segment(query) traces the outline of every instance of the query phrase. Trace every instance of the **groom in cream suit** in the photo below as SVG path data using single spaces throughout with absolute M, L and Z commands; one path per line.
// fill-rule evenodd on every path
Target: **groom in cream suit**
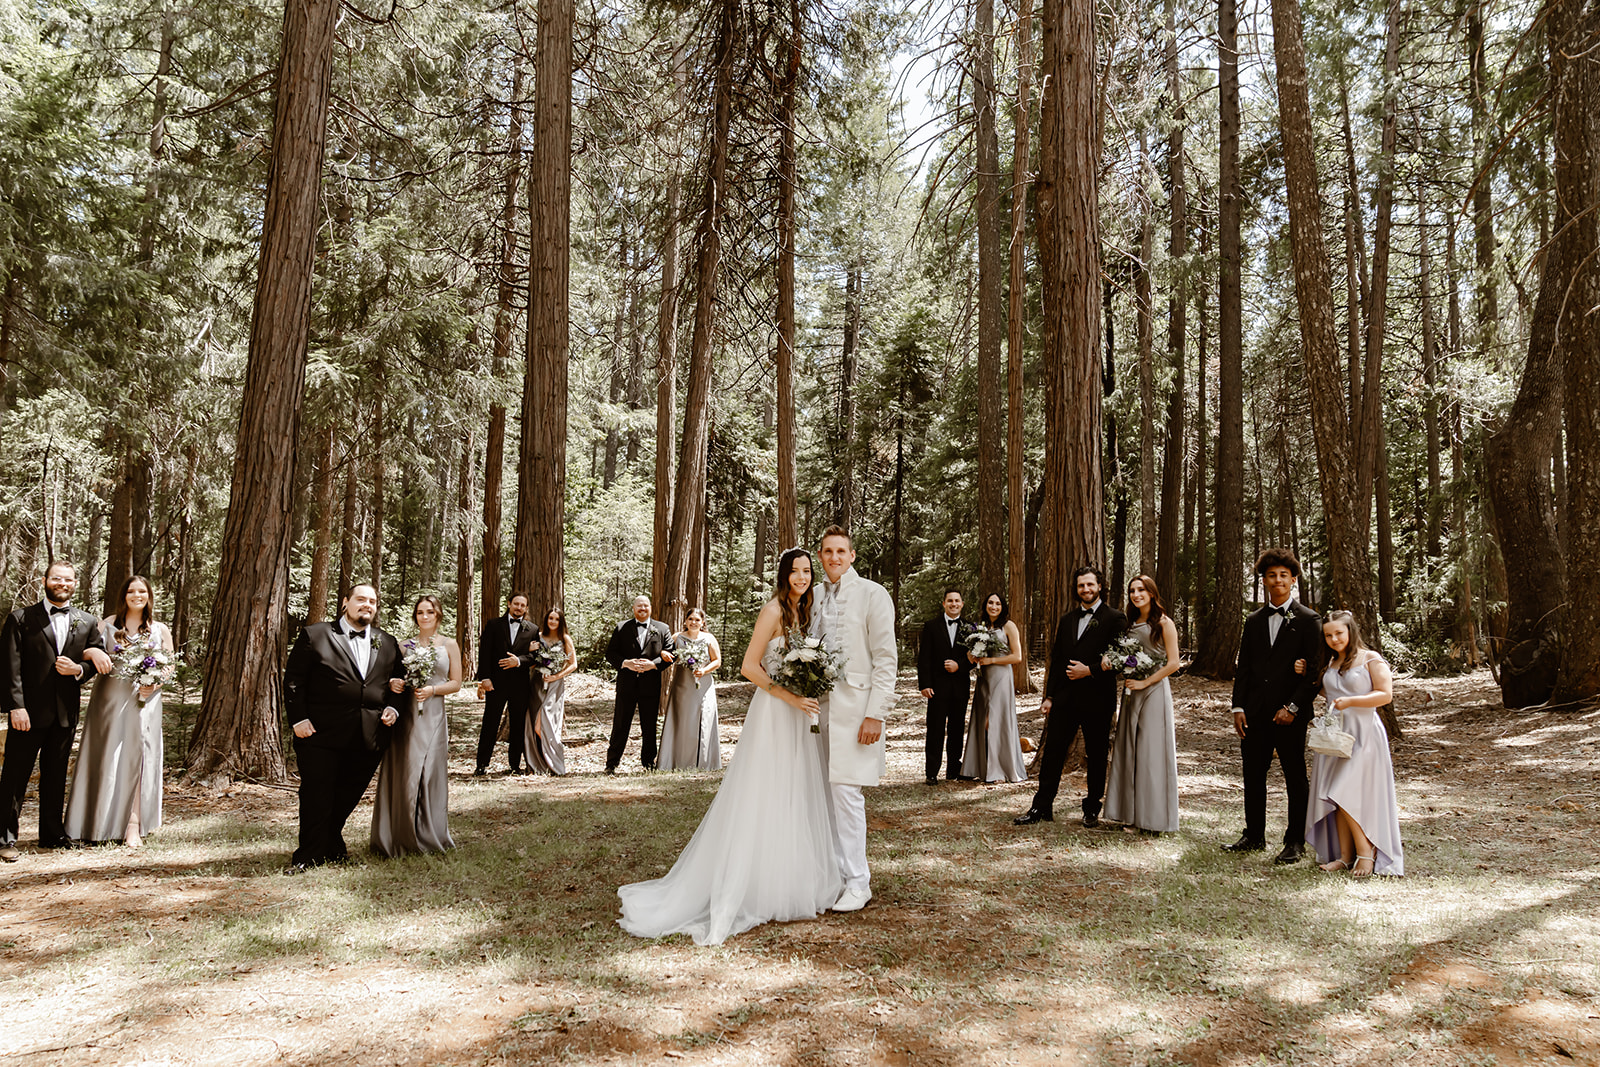
M 843 891 L 832 910 L 853 911 L 863 908 L 872 897 L 866 854 L 866 822 L 863 786 L 878 786 L 885 767 L 884 720 L 893 703 L 898 662 L 893 601 L 884 587 L 859 575 L 852 566 L 856 556 L 848 530 L 833 524 L 824 531 L 819 550 L 826 579 L 818 587 L 812 634 L 843 655 L 843 667 L 832 691 L 822 698 L 820 712 L 821 756 L 829 783 L 835 850 L 843 880 Z

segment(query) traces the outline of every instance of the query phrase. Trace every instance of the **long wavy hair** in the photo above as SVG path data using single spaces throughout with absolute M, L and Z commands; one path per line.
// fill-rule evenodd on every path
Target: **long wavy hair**
M 114 617 L 115 630 L 126 631 L 127 621 L 127 595 L 136 582 L 143 584 L 148 598 L 147 604 L 143 612 L 139 632 L 149 633 L 155 620 L 155 599 L 152 585 L 146 577 L 136 574 L 130 576 L 122 585 L 116 601 L 117 607 Z
M 996 630 L 1003 629 L 1009 619 L 1009 607 L 1006 597 L 997 589 L 984 597 L 979 610 L 980 621 L 986 626 Z M 988 611 L 988 602 L 992 597 L 1000 600 L 1001 609 L 998 617 L 991 622 Z
M 1149 595 L 1148 617 L 1145 621 L 1150 625 L 1152 638 L 1159 632 L 1160 623 L 1165 611 L 1158 588 L 1151 578 L 1147 575 L 1140 574 L 1129 580 L 1128 591 L 1131 595 L 1133 582 L 1139 582 Z M 1130 619 L 1130 624 L 1140 620 Z M 1128 604 L 1132 609 L 1131 599 Z
M 538 633 L 543 636 L 564 640 L 568 632 L 564 612 L 560 607 L 551 606 L 541 619 Z M 551 615 L 556 615 L 558 620 L 556 629 L 552 631 L 548 626 L 548 620 Z
M 775 587 L 775 594 L 780 607 L 781 623 L 785 635 L 805 633 L 810 627 L 815 583 L 810 584 L 797 602 L 791 602 L 789 580 L 798 558 L 804 557 L 812 566 L 813 577 L 815 573 L 815 565 L 812 555 L 805 549 L 797 546 L 785 550 L 779 557 Z

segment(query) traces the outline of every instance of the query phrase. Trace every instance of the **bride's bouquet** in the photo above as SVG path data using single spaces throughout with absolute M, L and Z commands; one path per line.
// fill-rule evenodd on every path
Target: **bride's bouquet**
M 674 650 L 674 662 L 692 673 L 712 662 L 709 641 L 704 639 L 692 640 L 686 638 L 682 647 Z M 703 678 L 697 676 L 694 680 L 696 689 L 700 687 Z
M 1107 650 L 1107 657 L 1116 673 L 1125 679 L 1144 680 L 1166 665 L 1166 656 L 1158 654 L 1153 654 L 1130 632 L 1124 632 L 1115 639 Z
M 531 652 L 535 667 L 543 677 L 548 678 L 564 669 L 567 663 L 567 658 L 564 645 L 553 646 L 547 646 L 540 642 Z
M 179 659 L 176 653 L 165 649 L 154 632 L 130 634 L 119 629 L 114 636 L 112 654 L 114 675 L 137 686 L 158 686 L 177 664 Z M 147 700 L 138 696 L 139 705 L 144 705 Z
M 1006 656 L 1010 650 L 1003 630 L 993 630 L 980 626 L 967 636 L 964 642 L 970 654 L 977 659 Z
M 789 638 L 779 669 L 773 680 L 789 691 L 804 698 L 819 699 L 833 688 L 842 667 L 843 658 L 839 653 L 829 649 L 820 639 L 809 637 Z M 814 733 L 820 732 L 816 715 L 808 715 L 811 719 L 810 731 Z
M 406 682 L 415 690 L 429 685 L 437 662 L 437 652 L 432 644 L 424 645 L 414 638 L 404 642 L 402 646 L 402 663 L 405 673 Z

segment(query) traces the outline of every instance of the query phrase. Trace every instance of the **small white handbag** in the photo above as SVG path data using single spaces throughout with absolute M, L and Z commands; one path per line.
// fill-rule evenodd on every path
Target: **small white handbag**
M 1323 715 L 1315 717 L 1307 734 L 1307 748 L 1313 752 L 1323 755 L 1342 758 L 1347 758 L 1351 755 L 1354 736 L 1341 728 L 1341 713 L 1336 710 L 1330 710 Z

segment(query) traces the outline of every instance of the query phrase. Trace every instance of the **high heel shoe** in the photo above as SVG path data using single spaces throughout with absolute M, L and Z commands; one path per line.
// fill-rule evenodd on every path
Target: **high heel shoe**
M 1352 876 L 1360 878 L 1368 877 L 1374 875 L 1375 861 L 1375 854 L 1358 854 L 1355 864 L 1351 869 Z M 1362 869 L 1362 863 L 1366 863 L 1366 870 Z
M 1350 866 L 1343 858 L 1341 858 L 1319 865 L 1319 869 L 1328 873 L 1333 873 L 1348 870 Z

